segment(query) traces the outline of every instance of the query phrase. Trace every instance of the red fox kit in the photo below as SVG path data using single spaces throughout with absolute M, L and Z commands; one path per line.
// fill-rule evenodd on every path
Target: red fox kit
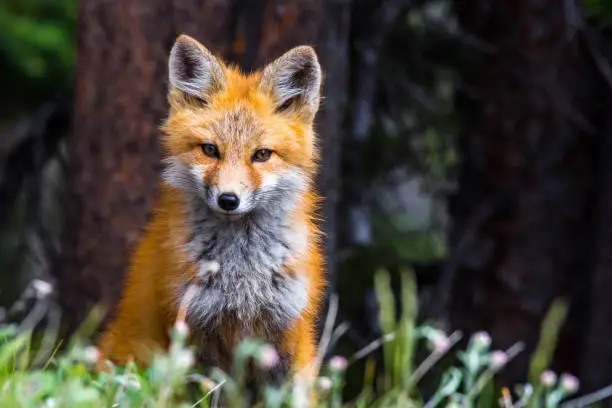
M 315 51 L 307 45 L 293 48 L 258 72 L 247 75 L 219 60 L 196 40 L 182 34 L 176 41 L 169 55 L 169 114 L 162 128 L 165 167 L 155 214 L 133 255 L 116 316 L 102 336 L 100 346 L 103 357 L 121 365 L 132 359 L 143 366 L 149 362 L 150 352 L 167 347 L 169 331 L 174 323 L 188 283 L 200 275 L 196 293 L 186 307 L 186 317 L 203 362 L 229 370 L 236 344 L 247 336 L 261 338 L 274 345 L 288 364 L 295 370 L 309 369 L 315 357 L 315 319 L 320 309 L 325 284 L 319 232 L 315 224 L 315 210 L 320 198 L 312 191 L 318 164 L 318 148 L 313 123 L 320 101 L 321 71 Z M 206 270 L 212 261 L 218 266 L 212 273 Z

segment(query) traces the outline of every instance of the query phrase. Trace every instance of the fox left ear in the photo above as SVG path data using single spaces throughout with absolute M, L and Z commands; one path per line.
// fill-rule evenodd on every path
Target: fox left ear
M 203 100 L 208 101 L 213 94 L 223 88 L 226 80 L 223 68 L 220 62 L 212 55 L 210 51 L 196 40 L 186 35 L 181 35 L 177 39 L 171 50 L 168 63 L 169 73 L 169 82 L 173 89 L 171 95 L 173 90 L 188 96 Z
M 277 111 L 283 111 L 294 110 L 306 120 L 312 120 L 317 112 L 319 107 L 322 76 L 320 65 L 315 50 L 309 46 L 298 46 L 287 52 L 264 68 L 260 83 L 260 87 L 273 95 Z

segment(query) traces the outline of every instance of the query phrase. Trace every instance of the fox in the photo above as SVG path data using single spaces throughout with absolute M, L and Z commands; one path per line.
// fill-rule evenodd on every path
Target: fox
M 316 366 L 316 326 L 327 284 L 317 212 L 321 199 L 316 191 L 315 182 L 320 160 L 320 149 L 314 122 L 321 102 L 322 72 L 316 51 L 309 45 L 296 46 L 254 72 L 246 73 L 213 54 L 197 40 L 183 33 L 175 39 L 168 58 L 167 91 L 168 112 L 160 127 L 163 168 L 160 175 L 160 187 L 151 218 L 132 254 L 115 313 L 98 341 L 102 360 L 121 365 L 132 361 L 146 368 L 155 352 L 168 348 L 170 331 L 182 311 L 200 362 L 229 371 L 237 344 L 247 337 L 262 339 L 275 347 L 284 373 L 301 373 L 312 380 Z

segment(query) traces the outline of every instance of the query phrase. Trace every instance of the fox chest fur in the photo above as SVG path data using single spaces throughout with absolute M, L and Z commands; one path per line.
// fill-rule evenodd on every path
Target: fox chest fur
M 297 318 L 307 304 L 308 283 L 304 277 L 292 269 L 296 260 L 306 248 L 304 233 L 290 223 L 288 217 L 295 204 L 293 197 L 288 193 L 291 183 L 287 183 L 288 189 L 277 193 L 273 205 L 257 209 L 238 221 L 230 221 L 217 218 L 196 193 L 188 199 L 188 213 L 189 237 L 185 252 L 197 269 L 196 296 L 189 302 L 187 316 L 193 326 L 209 331 L 221 328 L 228 325 L 237 330 L 266 336 L 284 330 Z M 183 286 L 178 293 L 179 301 L 185 293 L 187 286 Z M 211 264 L 217 265 L 210 270 Z

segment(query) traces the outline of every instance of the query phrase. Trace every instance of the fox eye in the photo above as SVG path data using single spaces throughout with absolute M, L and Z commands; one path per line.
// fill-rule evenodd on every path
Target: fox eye
M 281 105 L 276 108 L 276 112 L 279 113 L 283 112 L 289 109 L 293 104 L 296 98 L 297 97 L 292 97 L 294 98 L 290 98 L 283 102 Z
M 268 160 L 271 157 L 272 151 L 268 149 L 259 149 L 261 150 L 257 150 L 253 156 L 253 160 L 259 162 L 264 162 Z
M 219 156 L 217 148 L 215 145 L 208 143 L 202 145 L 202 150 L 205 155 L 212 158 L 219 158 Z

